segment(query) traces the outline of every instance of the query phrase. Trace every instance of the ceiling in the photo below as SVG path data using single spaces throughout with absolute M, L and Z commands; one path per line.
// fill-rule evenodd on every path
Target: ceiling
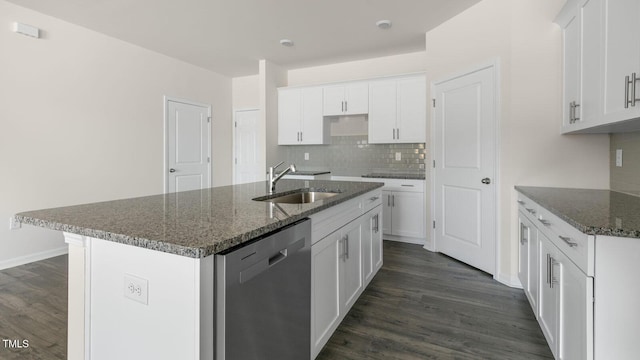
M 7 0 L 13 3 L 99 32 L 228 76 L 238 76 L 258 74 L 258 60 L 267 59 L 287 69 L 327 64 L 425 50 L 425 33 L 481 0 L 172 0 Z M 383 19 L 392 20 L 392 27 L 387 30 L 378 29 L 374 23 Z M 285 48 L 278 41 L 284 38 L 292 40 L 295 46 Z

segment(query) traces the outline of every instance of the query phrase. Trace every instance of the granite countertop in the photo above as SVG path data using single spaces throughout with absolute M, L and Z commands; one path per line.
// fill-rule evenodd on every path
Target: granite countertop
M 298 170 L 294 172 L 290 172 L 289 174 L 294 175 L 311 176 L 328 174 L 332 173 L 330 171 L 312 170 Z
M 582 232 L 589 235 L 601 235 L 621 237 L 640 238 L 640 197 L 608 190 L 534 187 L 516 186 L 515 189 Z
M 377 172 L 361 175 L 361 177 L 368 178 L 389 178 L 396 179 L 417 180 L 425 180 L 426 176 L 423 172 L 422 174 L 412 173 L 386 173 Z
M 251 200 L 267 194 L 267 182 L 261 182 L 119 200 L 25 212 L 16 215 L 16 220 L 22 223 L 121 243 L 194 258 L 205 257 L 222 251 L 297 221 L 315 213 L 383 186 L 383 183 L 352 182 L 321 180 L 295 180 L 283 179 L 278 182 L 276 193 L 284 193 L 303 188 L 320 191 L 340 192 L 339 195 L 307 204 L 276 204 Z

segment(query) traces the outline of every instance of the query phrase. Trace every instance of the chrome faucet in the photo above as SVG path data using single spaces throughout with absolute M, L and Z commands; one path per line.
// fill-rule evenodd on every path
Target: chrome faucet
M 284 163 L 284 160 L 276 165 L 269 168 L 269 193 L 272 194 L 275 192 L 275 188 L 277 181 L 278 181 L 285 175 L 290 172 L 295 172 L 296 170 L 295 165 L 291 164 L 288 168 L 284 170 L 279 174 L 275 174 L 275 169 Z

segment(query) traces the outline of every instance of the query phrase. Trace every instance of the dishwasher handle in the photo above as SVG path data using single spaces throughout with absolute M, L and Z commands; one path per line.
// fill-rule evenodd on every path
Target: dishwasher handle
M 281 250 L 273 256 L 265 257 L 248 267 L 239 272 L 239 283 L 242 284 L 247 282 L 253 278 L 286 259 L 288 257 L 292 256 L 304 247 L 305 243 L 305 238 L 301 238 L 296 242 Z
M 272 266 L 283 260 L 287 257 L 287 252 L 288 254 L 287 248 L 286 248 L 282 250 L 277 254 L 269 258 L 268 262 L 269 266 Z

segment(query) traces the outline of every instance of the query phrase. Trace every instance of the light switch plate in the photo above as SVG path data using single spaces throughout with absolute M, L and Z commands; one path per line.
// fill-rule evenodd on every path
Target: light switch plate
M 622 167 L 622 149 L 616 149 L 616 166 L 618 167 Z
M 397 161 L 401 161 L 401 152 L 396 152 L 395 155 L 395 160 Z
M 309 153 L 304 153 L 304 160 L 309 160 Z
M 148 280 L 129 274 L 124 274 L 124 295 L 125 297 L 141 303 L 147 305 L 148 305 Z

